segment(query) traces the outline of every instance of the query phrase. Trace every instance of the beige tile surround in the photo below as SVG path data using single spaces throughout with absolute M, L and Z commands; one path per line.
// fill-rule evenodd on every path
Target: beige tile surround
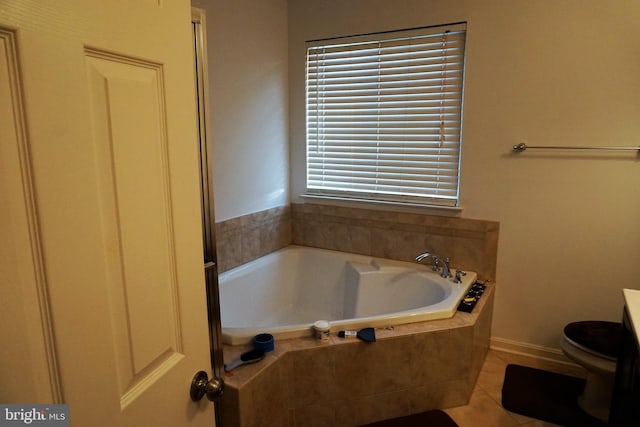
M 310 338 L 300 338 L 276 342 L 276 349 L 260 362 L 252 365 L 246 365 L 226 374 L 226 391 L 220 403 L 222 427 L 271 426 L 324 426 L 349 427 L 431 409 L 455 407 L 468 404 L 489 345 L 494 285 L 490 286 L 472 314 L 458 312 L 451 318 L 396 326 L 393 330 L 376 329 L 376 343 L 365 343 L 355 339 L 343 339 L 333 335 L 327 344 Z M 247 350 L 247 346 L 224 346 L 225 362 L 229 362 Z
M 223 426 L 351 426 L 429 409 L 465 405 L 469 400 L 489 345 L 494 284 L 490 288 L 472 314 L 456 313 L 454 318 L 396 326 L 393 330 L 377 329 L 378 342 L 371 344 L 332 337 L 328 345 L 309 338 L 287 340 L 276 343 L 276 350 L 259 363 L 239 368 L 226 377 L 227 388 L 220 404 Z M 295 203 L 215 224 L 219 271 L 223 272 L 293 243 L 302 245 L 407 261 L 413 260 L 416 254 L 427 251 L 450 257 L 452 267 L 476 271 L 481 279 L 495 279 L 499 223 L 492 221 Z M 248 347 L 224 345 L 225 363 L 237 357 Z
M 417 255 L 423 252 L 432 252 L 450 258 L 451 267 L 476 271 L 480 279 L 484 280 L 488 279 L 495 280 L 499 222 L 491 221 L 410 213 L 403 213 L 312 204 L 292 204 L 293 243 L 305 246 L 317 247 L 404 261 L 413 261 Z
M 217 223 L 215 227 L 218 268 L 220 273 L 292 244 L 291 209 L 288 205 L 242 216 Z
M 476 271 L 480 279 L 495 280 L 499 222 L 492 221 L 409 213 L 403 213 L 357 208 L 351 208 L 312 204 L 295 203 L 288 206 L 279 207 L 216 223 L 216 235 L 219 271 L 223 272 L 291 244 L 329 249 L 412 262 L 417 254 L 428 251 L 450 258 L 452 267 Z

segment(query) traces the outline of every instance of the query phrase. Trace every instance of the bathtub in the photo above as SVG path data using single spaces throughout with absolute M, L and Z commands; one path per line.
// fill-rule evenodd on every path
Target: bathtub
M 297 246 L 290 246 L 220 274 L 219 285 L 223 342 L 232 345 L 249 343 L 257 333 L 271 333 L 276 340 L 312 336 L 312 324 L 317 320 L 330 321 L 332 335 L 341 330 L 356 330 L 366 327 L 381 327 L 453 317 L 459 302 L 476 279 L 476 273 L 469 271 L 460 284 L 441 277 L 429 267 L 415 263 L 396 261 L 328 250 Z

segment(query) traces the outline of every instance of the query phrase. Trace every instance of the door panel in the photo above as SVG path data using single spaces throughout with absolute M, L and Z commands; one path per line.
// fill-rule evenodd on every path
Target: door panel
M 0 0 L 0 27 L 16 29 L 19 62 L 22 71 L 29 152 L 44 270 L 62 392 L 61 400 L 69 404 L 73 425 L 116 426 L 212 426 L 214 406 L 207 402 L 193 403 L 188 396 L 192 375 L 201 368 L 210 372 L 210 361 L 201 231 L 197 132 L 189 2 L 182 0 L 91 1 L 83 0 Z
M 164 114 L 165 108 L 161 66 L 96 51 L 87 51 L 87 63 L 94 141 L 96 145 L 98 178 L 97 192 L 101 197 L 102 239 L 109 244 L 105 251 L 105 258 L 110 310 L 110 318 L 114 332 L 115 359 L 122 408 L 134 398 L 133 394 L 146 391 L 140 385 L 163 369 L 171 369 L 181 358 L 183 347 L 179 334 L 181 313 L 179 308 L 170 198 L 171 194 Z

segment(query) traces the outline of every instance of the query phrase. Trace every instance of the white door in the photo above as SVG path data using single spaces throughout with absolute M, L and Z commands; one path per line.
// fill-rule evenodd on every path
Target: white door
M 24 393 L 33 392 L 33 401 L 59 400 L 70 405 L 71 426 L 214 426 L 213 405 L 205 399 L 195 404 L 189 398 L 189 385 L 196 370 L 210 371 L 210 361 L 203 264 L 190 2 L 183 0 L 0 0 L 0 113 L 2 117 L 2 182 L 3 219 L 12 223 L 1 227 L 8 261 L 2 262 L 4 294 L 17 303 L 3 319 L 18 331 L 9 335 L 18 350 L 1 361 L 8 361 L 1 375 L 12 374 L 13 380 L 2 380 L 4 399 L 12 399 L 12 389 L 27 404 Z M 25 366 L 25 372 L 6 372 L 8 366 Z M 15 360 L 20 350 L 31 357 L 28 361 Z

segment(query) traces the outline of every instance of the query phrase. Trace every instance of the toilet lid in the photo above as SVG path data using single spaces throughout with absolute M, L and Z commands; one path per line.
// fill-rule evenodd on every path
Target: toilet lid
M 618 357 L 620 350 L 622 338 L 622 327 L 621 323 L 604 321 L 580 321 L 571 323 L 565 326 L 564 331 L 565 336 L 586 349 L 598 354 L 614 359 Z

